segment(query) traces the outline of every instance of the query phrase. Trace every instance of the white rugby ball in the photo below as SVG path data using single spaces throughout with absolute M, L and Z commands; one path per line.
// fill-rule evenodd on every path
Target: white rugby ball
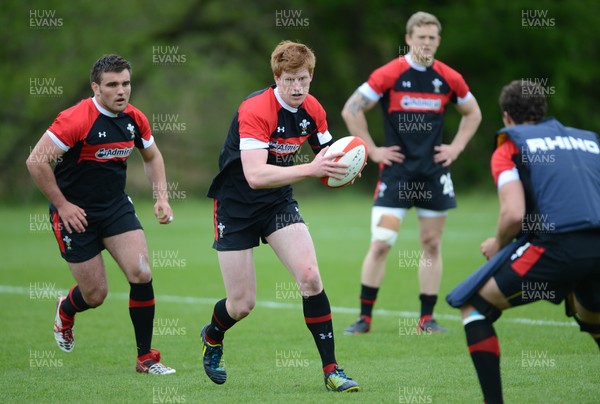
M 364 167 L 367 161 L 367 148 L 366 144 L 361 138 L 354 136 L 348 136 L 339 139 L 332 144 L 326 152 L 325 157 L 334 153 L 342 152 L 346 153 L 343 156 L 335 158 L 334 161 L 348 165 L 348 169 L 345 176 L 341 180 L 331 177 L 324 177 L 320 179 L 325 185 L 331 188 L 338 188 L 350 184 L 357 177 Z

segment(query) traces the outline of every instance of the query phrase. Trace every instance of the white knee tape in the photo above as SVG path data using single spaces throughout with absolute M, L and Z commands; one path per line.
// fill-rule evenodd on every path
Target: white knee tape
M 375 226 L 372 231 L 372 241 L 381 241 L 386 243 L 391 246 L 394 245 L 397 238 L 398 232 L 384 227 Z

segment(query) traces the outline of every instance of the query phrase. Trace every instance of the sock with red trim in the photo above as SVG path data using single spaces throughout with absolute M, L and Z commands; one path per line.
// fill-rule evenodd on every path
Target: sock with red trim
M 331 372 L 337 364 L 335 357 L 335 348 L 330 304 L 324 289 L 319 294 L 303 298 L 303 311 L 306 324 L 314 339 L 322 361 L 323 369 L 326 374 Z
M 84 300 L 78 285 L 76 285 L 71 288 L 67 297 L 60 306 L 59 313 L 63 327 L 68 327 L 73 326 L 76 312 L 82 312 L 90 308 L 91 308 Z
M 130 283 L 130 292 L 129 307 L 130 317 L 133 324 L 137 348 L 138 357 L 150 352 L 153 332 L 153 325 L 155 310 L 155 302 L 152 281 L 142 284 Z
M 485 403 L 490 404 L 503 403 L 501 382 L 500 363 L 500 350 L 499 343 L 492 324 L 489 320 L 475 310 L 468 317 L 463 320 L 469 350 L 480 384 L 484 397 Z
M 371 324 L 373 307 L 376 301 L 377 296 L 379 288 L 375 288 L 371 287 L 361 284 L 361 289 L 360 300 L 361 306 L 360 317 L 364 318 L 369 324 Z
M 421 302 L 421 314 L 420 319 L 421 323 L 422 323 L 431 319 L 433 315 L 434 306 L 437 302 L 437 295 L 419 294 L 419 298 Z
M 206 330 L 206 337 L 208 342 L 213 345 L 221 344 L 224 338 L 225 332 L 238 322 L 233 317 L 232 319 L 226 309 L 226 297 L 215 304 L 210 325 Z

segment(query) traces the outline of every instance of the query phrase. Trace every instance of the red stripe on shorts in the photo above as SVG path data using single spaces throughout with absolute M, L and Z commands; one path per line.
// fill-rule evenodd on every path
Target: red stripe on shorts
M 511 267 L 515 272 L 521 276 L 525 276 L 541 257 L 545 250 L 543 247 L 536 246 L 534 245 L 530 245 L 521 256 L 516 259 L 511 265 Z
M 214 201 L 214 209 L 213 213 L 214 221 L 214 227 L 215 241 L 218 241 L 219 237 L 218 223 L 217 216 L 217 206 L 218 202 L 215 198 Z
M 61 253 L 65 253 L 65 248 L 61 233 L 61 227 L 60 218 L 58 212 L 52 212 L 52 216 L 51 219 L 53 231 L 59 246 Z

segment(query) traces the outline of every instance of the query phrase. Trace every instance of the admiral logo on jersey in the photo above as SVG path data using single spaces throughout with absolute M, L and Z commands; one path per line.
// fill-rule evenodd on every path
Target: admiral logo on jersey
M 300 149 L 300 144 L 284 143 L 280 143 L 276 140 L 272 140 L 274 141 L 269 142 L 269 151 L 278 155 L 284 155 L 294 153 Z
M 121 148 L 108 149 L 102 148 L 98 150 L 95 154 L 96 158 L 101 159 L 109 159 L 117 157 L 118 158 L 124 158 L 128 157 L 131 153 L 134 147 L 130 148 L 126 148 L 120 149 Z
M 401 98 L 401 105 L 402 109 L 406 110 L 435 111 L 440 111 L 442 107 L 442 101 L 439 99 L 425 98 L 415 97 L 406 95 Z

